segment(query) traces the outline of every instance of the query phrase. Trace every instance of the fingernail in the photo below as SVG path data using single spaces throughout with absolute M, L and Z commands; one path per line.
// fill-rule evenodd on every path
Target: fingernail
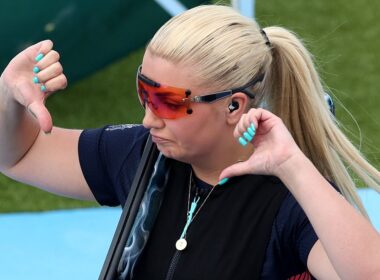
M 226 183 L 229 179 L 230 178 L 225 178 L 221 179 L 218 183 L 218 185 L 222 185 Z
M 249 126 L 247 130 L 250 135 L 251 137 L 252 135 L 252 139 L 254 137 L 255 133 L 255 131 L 250 127 Z
M 239 139 L 239 143 L 243 146 L 245 146 L 249 143 L 245 140 L 244 139 L 244 138 L 240 137 Z
M 35 61 L 39 62 L 44 56 L 42 53 L 40 53 L 35 57 Z
M 40 88 L 42 92 L 45 92 L 46 90 L 46 88 L 43 84 Z
M 38 85 L 39 81 L 38 77 L 34 76 L 33 81 L 36 85 L 37 83 Z
M 243 132 L 245 133 L 243 135 L 245 139 L 249 142 L 254 138 L 247 132 Z
M 33 69 L 33 72 L 37 74 L 39 72 L 40 72 L 39 66 L 38 68 L 36 65 Z
M 254 133 L 255 135 L 256 129 L 253 123 L 251 123 L 251 127 L 253 131 L 253 135 Z

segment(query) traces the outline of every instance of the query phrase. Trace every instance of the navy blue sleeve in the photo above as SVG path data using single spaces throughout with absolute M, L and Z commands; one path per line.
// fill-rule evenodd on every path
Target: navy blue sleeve
M 293 211 L 289 212 L 289 219 L 294 220 L 296 227 L 294 227 L 293 235 L 293 239 L 295 243 L 296 248 L 301 261 L 302 261 L 305 266 L 307 265 L 307 259 L 309 254 L 311 250 L 318 238 L 309 220 L 301 207 L 293 196 L 291 195 L 288 201 L 288 207 Z M 333 183 L 329 181 L 332 187 L 339 192 L 338 187 Z
M 126 199 L 140 160 L 144 146 L 148 136 L 148 130 L 140 125 L 117 125 L 113 126 L 108 126 L 101 128 L 84 130 L 80 135 L 78 147 L 79 159 L 83 174 L 90 188 L 99 204 L 111 206 L 123 205 Z
M 296 200 L 289 191 L 281 206 L 273 224 L 271 236 L 267 250 L 266 260 L 263 267 L 263 279 L 293 279 L 292 276 L 299 275 L 307 271 L 307 260 L 310 250 L 314 245 L 318 238 L 306 215 Z
M 277 224 L 278 228 L 282 228 L 282 237 L 284 238 L 283 242 L 290 244 L 295 250 L 294 252 L 305 267 L 307 264 L 307 260 L 309 253 L 311 249 L 314 245 L 318 238 L 309 220 L 301 207 L 293 196 L 289 193 L 283 204 L 281 213 L 277 218 Z

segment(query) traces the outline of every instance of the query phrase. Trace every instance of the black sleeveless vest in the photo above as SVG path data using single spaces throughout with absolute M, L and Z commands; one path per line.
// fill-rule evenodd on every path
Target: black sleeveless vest
M 288 192 L 286 188 L 277 178 L 270 176 L 247 175 L 232 178 L 224 185 L 217 185 L 188 229 L 186 238 L 188 245 L 184 251 L 176 251 L 175 244 L 181 234 L 186 221 L 188 201 L 190 166 L 174 160 L 170 164 L 169 179 L 166 187 L 165 194 L 159 213 L 145 248 L 137 264 L 134 279 L 154 280 L 152 279 L 173 280 L 198 279 L 211 280 L 216 279 L 221 280 L 260 279 L 261 272 L 274 220 L 283 200 Z

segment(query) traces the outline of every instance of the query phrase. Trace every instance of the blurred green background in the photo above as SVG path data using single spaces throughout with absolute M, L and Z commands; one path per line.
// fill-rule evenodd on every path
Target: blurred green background
M 379 168 L 380 120 L 379 107 L 380 71 L 380 27 L 376 19 L 376 11 L 380 10 L 380 1 L 358 0 L 347 1 L 341 0 L 294 0 L 290 1 L 272 0 L 259 1 L 256 4 L 256 17 L 261 26 L 280 25 L 295 31 L 304 41 L 306 45 L 314 55 L 320 73 L 325 83 L 333 94 L 337 109 L 337 117 L 352 140 L 363 152 L 377 168 Z M 52 114 L 55 125 L 70 128 L 79 128 L 98 127 L 107 124 L 130 123 L 140 123 L 143 115 L 135 93 L 135 72 L 142 59 L 143 48 L 131 53 L 114 63 L 83 79 L 69 85 L 67 89 L 52 96 L 47 104 Z M 0 175 L 0 212 L 32 211 L 81 207 L 93 207 L 97 204 L 58 197 L 36 189 L 20 184 Z

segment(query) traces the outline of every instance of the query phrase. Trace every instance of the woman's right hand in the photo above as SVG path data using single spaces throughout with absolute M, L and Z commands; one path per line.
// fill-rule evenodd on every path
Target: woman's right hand
M 51 131 L 53 126 L 51 116 L 45 105 L 46 98 L 57 90 L 64 89 L 67 85 L 67 80 L 63 72 L 63 68 L 59 61 L 59 53 L 53 50 L 53 43 L 49 40 L 45 40 L 33 45 L 21 52 L 13 58 L 5 69 L 0 78 L 0 94 L 6 95 L 4 97 L 12 99 L 25 107 L 35 116 L 39 123 L 40 128 L 47 133 Z M 38 62 L 36 59 L 41 54 L 44 56 Z M 33 82 L 37 77 L 38 83 Z

